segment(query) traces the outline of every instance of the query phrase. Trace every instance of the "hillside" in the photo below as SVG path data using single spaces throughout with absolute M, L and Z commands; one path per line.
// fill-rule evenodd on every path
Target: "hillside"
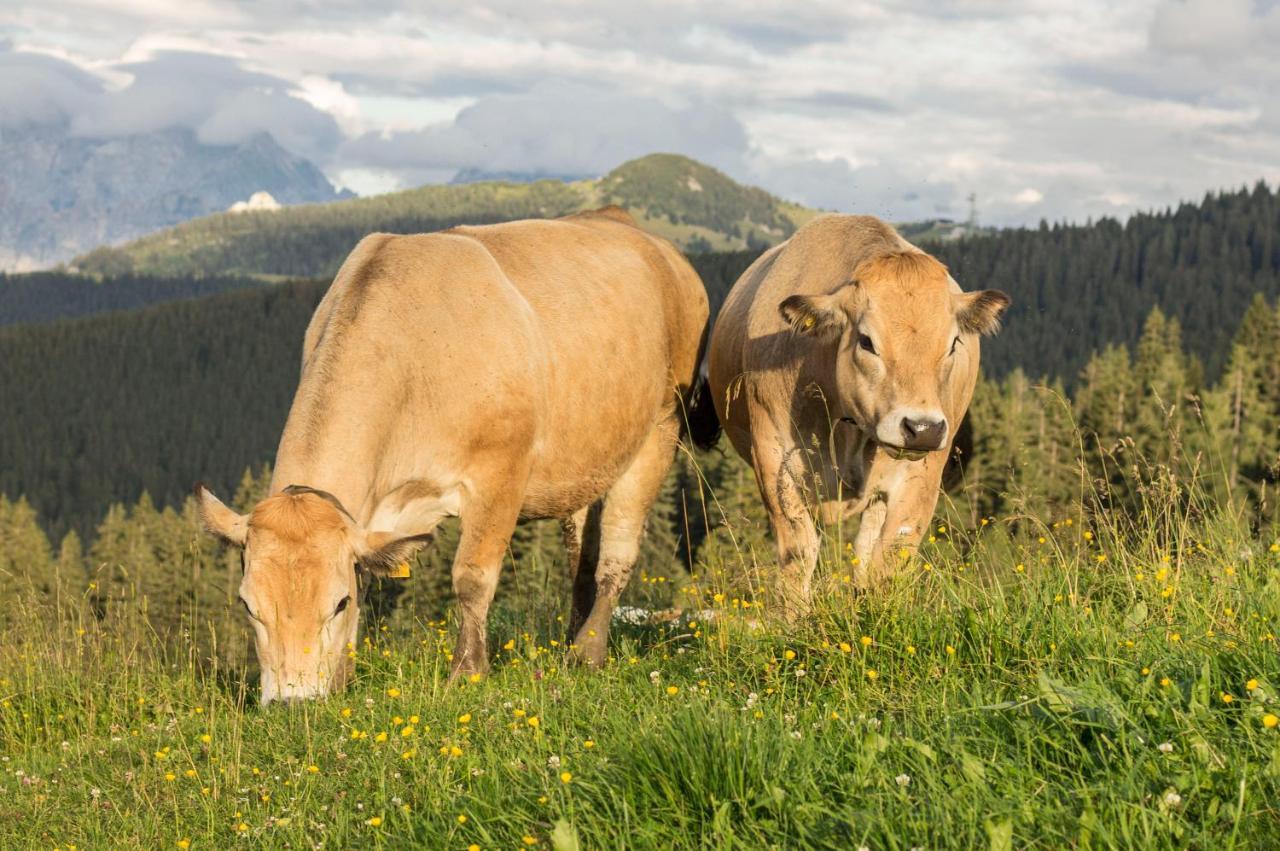
M 272 211 L 207 216 L 149 235 L 116 248 L 102 248 L 74 260 L 74 267 L 95 274 L 143 273 L 164 275 L 239 274 L 321 277 L 332 275 L 355 243 L 370 231 L 427 232 L 462 224 L 482 224 L 521 218 L 552 217 L 614 203 L 624 206 L 647 228 L 692 251 L 733 250 L 765 247 L 784 239 L 816 212 L 783 201 L 759 189 L 738 184 L 719 171 L 685 157 L 657 153 L 625 164 L 599 179 L 568 182 L 541 180 L 530 183 L 489 182 L 427 186 L 390 194 Z
M 55 264 L 100 245 L 127 240 L 196 217 L 219 212 L 264 190 L 284 205 L 333 200 L 340 197 L 315 165 L 284 150 L 269 135 L 259 134 L 237 145 L 202 144 L 191 130 L 175 128 L 109 139 L 75 136 L 63 124 L 0 128 L 0 270 L 22 270 Z

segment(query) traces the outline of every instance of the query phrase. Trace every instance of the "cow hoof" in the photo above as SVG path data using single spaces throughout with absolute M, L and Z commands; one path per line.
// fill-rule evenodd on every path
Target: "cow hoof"
M 571 663 L 594 670 L 603 667 L 607 660 L 607 654 L 605 645 L 603 641 L 589 641 L 585 643 L 576 643 L 570 646 L 568 658 Z
M 459 657 L 453 666 L 448 681 L 448 685 L 476 680 L 487 675 L 489 671 L 489 666 L 486 659 L 479 663 Z

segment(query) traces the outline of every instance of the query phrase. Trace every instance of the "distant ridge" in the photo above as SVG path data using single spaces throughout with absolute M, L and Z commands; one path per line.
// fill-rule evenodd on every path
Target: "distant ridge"
M 370 231 L 425 232 L 465 223 L 478 224 L 533 217 L 552 217 L 614 203 L 626 208 L 643 227 L 692 252 L 759 249 L 782 241 L 819 211 L 782 200 L 761 189 L 740 184 L 718 170 L 681 155 L 654 154 L 624 163 L 599 179 L 565 181 L 541 178 L 531 182 L 487 181 L 425 186 L 395 193 L 270 211 L 248 211 L 207 216 L 150 234 L 115 248 L 100 248 L 75 259 L 72 266 L 92 274 L 311 276 L 330 276 L 358 240 Z

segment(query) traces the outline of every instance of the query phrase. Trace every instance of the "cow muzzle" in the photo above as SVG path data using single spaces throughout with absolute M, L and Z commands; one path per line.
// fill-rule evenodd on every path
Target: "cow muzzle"
M 892 412 L 880 421 L 876 430 L 876 442 L 892 457 L 898 460 L 920 460 L 928 454 L 945 448 L 949 434 L 948 424 L 945 416 L 921 411 L 899 411 Z

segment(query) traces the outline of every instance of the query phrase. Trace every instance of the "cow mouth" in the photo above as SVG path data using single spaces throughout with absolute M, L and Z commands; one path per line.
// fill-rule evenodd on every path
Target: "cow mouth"
M 878 446 L 895 460 L 899 460 L 920 461 L 929 454 L 929 450 L 914 450 L 877 442 Z
M 931 450 L 919 450 L 896 446 L 877 441 L 873 437 L 870 441 L 896 460 L 902 460 L 919 461 L 926 457 Z M 840 417 L 839 422 L 861 428 L 853 417 Z M 873 433 L 866 429 L 863 429 L 864 432 Z

